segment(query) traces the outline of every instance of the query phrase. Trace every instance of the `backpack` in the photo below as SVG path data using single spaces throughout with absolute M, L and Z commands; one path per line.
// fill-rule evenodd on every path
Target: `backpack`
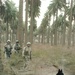
M 20 50 L 21 49 L 19 44 L 15 44 L 14 49 L 16 50 Z
M 27 47 L 26 46 L 24 53 L 24 55 L 29 55 L 29 53 L 27 49 L 26 51 Z

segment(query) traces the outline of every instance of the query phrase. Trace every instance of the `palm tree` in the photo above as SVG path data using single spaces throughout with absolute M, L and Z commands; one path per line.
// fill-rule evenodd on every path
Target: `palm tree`
M 4 19 L 6 23 L 7 27 L 6 40 L 8 40 L 9 30 L 9 26 L 8 25 L 9 19 L 11 19 L 10 15 L 11 9 L 11 7 L 9 3 L 10 3 L 9 0 L 5 2 L 6 6 L 5 15 Z
M 72 27 L 72 10 L 73 4 L 73 0 L 71 0 L 71 4 L 70 13 L 70 20 L 69 24 L 68 37 L 68 49 L 71 45 L 71 39 Z
M 0 74 L 3 74 L 4 70 L 3 69 L 2 59 L 1 56 L 2 58 L 1 53 L 1 48 L 0 50 Z M 2 19 L 1 21 L 1 17 L 2 11 L 1 13 L 2 9 L 1 11 L 2 3 L 2 1 L 0 0 L 0 34 L 1 32 L 1 23 Z M 0 39 L 0 49 L 1 47 L 1 38 Z M 1 33 L 0 35 L 1 36 Z
M 74 19 L 74 24 L 72 30 L 72 40 L 73 44 L 72 44 L 74 47 L 75 43 L 75 3 L 72 10 L 73 21 Z
M 39 16 L 40 9 L 41 1 L 39 0 L 30 0 L 29 5 L 30 3 L 29 14 L 30 19 L 31 17 L 30 22 L 30 42 L 33 43 L 33 33 L 34 27 L 33 27 L 35 23 L 35 19 L 38 15 Z
M 47 33 L 48 31 L 47 36 L 47 43 L 49 43 L 50 39 L 49 41 L 50 35 L 50 14 L 48 14 L 48 29 Z
M 33 0 L 31 0 L 31 20 L 30 31 L 30 42 L 33 43 L 33 3 L 34 5 Z
M 46 24 L 45 25 L 47 29 L 47 43 L 49 43 L 50 39 L 49 41 L 50 37 L 50 24 L 51 12 L 49 11 L 48 10 L 45 14 L 45 18 L 44 16 L 45 20 L 44 22 L 47 22 L 42 25 Z
M 1 48 L 0 51 L 0 74 L 4 73 L 3 72 L 3 65 L 1 59 L 2 55 L 1 57 Z M 0 37 L 1 35 L 1 25 L 0 27 Z M 0 39 L 0 49 L 1 47 L 1 37 Z M 1 24 L 1 18 L 0 20 L 0 26 Z
M 75 46 L 75 20 L 74 23 L 72 30 L 72 46 Z
M 18 26 L 17 35 L 17 39 L 19 40 L 21 47 L 22 45 L 22 41 L 23 43 L 22 39 L 23 31 L 22 33 L 23 29 L 23 26 L 22 28 L 23 24 L 23 0 L 19 0 L 19 9 L 18 20 L 19 20 L 18 22 Z
M 44 38 L 46 33 L 47 33 L 48 21 L 48 17 L 46 13 L 45 16 L 42 21 L 40 26 L 39 33 L 41 34 L 42 38 L 41 43 L 45 43 L 45 39 Z
M 10 24 L 12 23 L 12 21 L 16 19 L 16 16 L 17 14 L 16 14 L 17 10 L 14 3 L 12 1 L 9 1 L 9 0 L 5 1 L 5 13 L 4 13 L 4 21 L 6 24 L 8 26 L 6 28 L 7 28 L 7 35 L 6 35 L 7 38 L 6 38 L 6 40 L 9 39 L 8 35 L 9 35 L 9 27 L 11 28 L 11 25 Z M 9 25 L 10 25 L 10 26 Z
M 52 15 L 56 17 L 56 21 L 58 17 L 58 10 L 60 10 L 65 6 L 64 1 L 66 0 L 53 0 L 51 4 L 49 5 L 48 10 L 52 12 Z M 54 32 L 54 45 L 57 45 L 57 23 L 53 26 Z M 53 19 L 53 21 L 54 21 L 54 20 Z
M 27 38 L 27 32 L 28 20 L 28 0 L 26 0 L 26 11 L 25 22 L 25 45 L 27 44 L 27 40 L 28 36 Z
M 65 9 L 64 16 L 64 22 L 63 29 L 63 33 L 62 38 L 63 36 L 62 45 L 65 45 L 65 39 L 66 27 L 66 22 L 65 24 L 66 18 L 66 13 L 67 9 L 66 4 L 66 0 L 63 2 L 65 4 L 64 11 Z

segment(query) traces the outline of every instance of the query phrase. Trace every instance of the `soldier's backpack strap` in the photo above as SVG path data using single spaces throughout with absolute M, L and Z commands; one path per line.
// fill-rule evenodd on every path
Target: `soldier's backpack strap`
M 24 55 L 29 55 L 29 53 L 26 49 L 28 48 L 26 46 L 25 48 Z

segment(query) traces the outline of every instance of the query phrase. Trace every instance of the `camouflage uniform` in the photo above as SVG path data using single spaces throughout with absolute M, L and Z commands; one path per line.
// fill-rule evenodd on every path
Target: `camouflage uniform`
M 14 44 L 14 47 L 15 53 L 19 53 L 19 52 L 21 48 L 18 40 L 16 40 L 16 44 Z
M 31 60 L 31 44 L 32 43 L 28 42 L 26 47 L 23 48 L 23 50 L 22 55 L 25 60 L 26 64 L 25 64 L 26 66 L 29 60 L 30 58 Z
M 4 47 L 5 58 L 10 58 L 10 57 L 12 53 L 12 46 L 9 39 L 8 41 L 7 39 L 7 42 L 5 46 Z

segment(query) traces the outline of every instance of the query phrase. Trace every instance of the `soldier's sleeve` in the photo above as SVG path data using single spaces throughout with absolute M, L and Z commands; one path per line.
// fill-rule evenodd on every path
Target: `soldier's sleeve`
M 32 51 L 30 46 L 30 53 Z
M 32 59 L 32 55 L 31 57 L 32 51 L 30 46 L 30 59 Z
M 7 49 L 7 45 L 5 43 L 4 48 L 4 53 L 5 53 Z
M 19 44 L 19 49 L 22 49 L 20 45 Z
M 22 53 L 23 58 L 24 57 L 25 47 L 24 46 Z
M 3 51 L 5 52 L 6 46 L 5 44 L 4 47 Z
M 4 46 L 4 49 L 8 48 L 7 47 L 6 43 Z

